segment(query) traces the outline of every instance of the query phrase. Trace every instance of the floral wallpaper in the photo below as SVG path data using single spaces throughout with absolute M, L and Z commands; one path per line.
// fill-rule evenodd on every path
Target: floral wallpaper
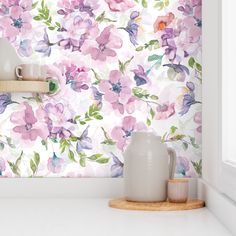
M 175 148 L 178 157 L 176 169 L 176 175 L 194 177 L 201 175 L 201 88 L 202 78 L 201 55 L 201 0 L 34 0 L 0 0 L 0 37 L 7 38 L 25 62 L 47 64 L 47 76 L 59 82 L 53 94 L 14 94 L 6 93 L 0 94 L 0 175 L 4 177 L 117 177 L 122 176 L 124 162 L 122 154 L 128 144 L 133 131 L 152 131 L 159 135 L 166 144 Z

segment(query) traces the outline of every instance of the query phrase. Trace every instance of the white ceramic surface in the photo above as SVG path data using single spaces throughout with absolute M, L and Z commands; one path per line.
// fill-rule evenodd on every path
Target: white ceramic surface
M 82 235 L 85 236 L 233 236 L 227 230 L 207 208 L 178 212 L 156 212 L 128 211 L 113 209 L 108 207 L 108 199 L 79 199 L 75 198 L 65 199 L 60 198 L 54 199 L 42 199 L 38 198 L 34 199 L 26 198 L 28 199 L 1 199 L 0 203 L 1 211 L 0 217 L 1 227 L 1 236 L 78 236 Z M 96 191 L 100 191 L 99 188 L 95 188 Z
M 125 190 L 125 196 L 127 200 L 134 201 L 150 202 L 157 201 L 165 201 L 167 197 L 167 180 L 173 178 L 175 167 L 175 151 L 169 148 L 167 148 L 165 144 L 161 142 L 161 138 L 149 132 L 133 132 L 130 145 L 129 145 L 124 154 L 124 159 L 125 163 L 124 168 Z
M 16 80 L 17 78 L 15 71 L 16 66 L 17 66 L 22 63 L 21 59 L 20 59 L 15 50 L 8 41 L 8 40 L 4 38 L 0 38 L 0 80 Z
M 17 66 L 15 70 L 16 70 L 16 74 L 18 78 L 18 79 L 27 80 L 45 80 L 46 78 L 47 71 L 45 66 L 40 65 L 36 64 L 24 64 Z

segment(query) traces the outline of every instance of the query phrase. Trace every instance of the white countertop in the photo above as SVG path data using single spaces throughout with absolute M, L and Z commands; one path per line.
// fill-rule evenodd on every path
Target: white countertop
M 207 208 L 195 210 L 178 212 L 155 212 L 133 211 L 120 210 L 109 208 L 107 199 L 0 199 L 0 234 L 8 236 L 92 236 L 176 236 L 232 236 Z

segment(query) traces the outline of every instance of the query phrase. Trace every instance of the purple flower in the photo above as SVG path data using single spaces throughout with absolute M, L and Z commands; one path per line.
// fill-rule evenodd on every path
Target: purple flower
M 186 86 L 189 90 L 189 92 L 188 93 L 184 95 L 183 99 L 182 108 L 179 114 L 182 115 L 186 114 L 189 110 L 192 105 L 199 103 L 202 103 L 200 102 L 195 100 L 195 96 L 194 92 L 195 88 L 194 84 L 192 82 L 188 82 L 187 81 Z
M 102 106 L 102 102 L 103 96 L 104 94 L 100 92 L 99 91 L 96 87 L 93 86 L 92 89 L 94 100 L 96 101 L 96 105 L 100 110 Z
M 173 70 L 177 73 L 187 73 L 185 74 L 189 75 L 189 70 L 186 66 L 179 64 L 165 64 L 162 66 L 166 66 L 170 68 L 175 69 Z
M 53 173 L 60 173 L 63 167 L 64 161 L 63 159 L 57 157 L 54 151 L 53 156 L 54 157 L 49 158 L 48 161 L 47 166 L 49 171 Z
M 114 164 L 111 167 L 111 173 L 112 177 L 122 177 L 123 175 L 123 170 L 124 164 L 119 160 L 117 156 L 116 156 L 112 153 L 111 153 Z
M 134 46 L 138 45 L 137 41 L 137 37 L 139 25 L 135 22 L 135 19 L 139 17 L 139 12 L 135 11 L 133 11 L 130 16 L 130 19 L 127 26 L 125 27 L 127 28 L 120 28 L 123 29 L 127 32 L 128 32 L 130 40 L 130 41 Z
M 32 49 L 31 44 L 31 40 L 26 39 L 21 41 L 20 42 L 20 43 L 18 51 L 21 56 L 28 57 L 31 55 L 32 55 L 33 50 Z
M 0 94 L 0 114 L 4 113 L 5 110 L 7 106 L 13 103 L 15 103 L 17 102 L 13 102 L 11 99 L 11 94 L 7 93 L 5 94 Z
M 43 53 L 43 55 L 49 57 L 51 54 L 51 46 L 55 45 L 54 44 L 50 43 L 48 35 L 46 31 L 46 29 L 43 37 L 43 40 L 39 41 L 36 46 L 35 51 L 41 53 Z
M 174 39 L 176 36 L 176 34 L 172 28 L 165 28 L 164 30 L 164 34 L 161 36 L 162 40 L 162 47 L 166 47 L 165 50 L 165 55 L 167 55 L 170 61 L 174 61 L 176 57 L 177 48 L 175 43 Z
M 61 138 L 67 138 L 71 136 L 71 133 L 67 126 L 68 117 L 67 116 L 65 111 L 64 106 L 62 103 L 52 104 L 53 103 L 49 103 L 45 105 L 44 109 L 47 115 L 47 119 L 46 120 L 48 127 L 48 129 L 50 133 L 50 137 L 53 138 L 57 138 L 57 136 Z
M 67 39 L 63 39 L 58 42 L 58 45 L 62 47 L 66 50 L 68 49 L 72 49 L 72 51 L 80 51 L 80 42 L 81 41 L 70 38 L 65 38 Z
M 87 127 L 83 132 L 81 136 L 80 136 L 78 141 L 76 147 L 77 152 L 79 153 L 83 151 L 83 149 L 88 149 L 88 150 L 92 149 L 92 141 L 90 137 L 88 137 L 88 130 L 89 126 L 87 126 Z
M 189 161 L 184 157 L 179 157 L 177 158 L 176 169 L 176 173 L 181 174 L 181 175 L 186 176 L 186 173 L 190 170 Z
M 144 70 L 144 68 L 140 65 L 138 65 L 138 69 L 135 69 L 131 71 L 134 72 L 135 76 L 134 77 L 135 82 L 136 80 L 136 85 L 139 86 L 146 84 L 149 79 L 147 76 L 147 75 Z
M 189 75 L 189 70 L 186 66 L 179 64 L 166 64 L 162 65 L 165 66 L 169 68 L 172 68 L 175 72 L 179 74 L 179 76 L 178 80 L 180 81 L 184 81 L 186 77 L 186 75 Z

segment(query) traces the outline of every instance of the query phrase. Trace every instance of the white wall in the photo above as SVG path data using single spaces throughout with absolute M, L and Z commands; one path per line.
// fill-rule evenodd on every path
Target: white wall
M 220 99 L 218 95 L 218 91 L 220 82 L 219 61 L 219 52 L 220 44 L 219 40 L 220 36 L 219 27 L 220 23 L 219 16 L 219 10 L 220 0 L 203 0 L 203 109 L 203 155 L 203 179 L 215 187 L 219 186 L 218 185 L 218 174 L 219 168 L 218 163 L 220 150 L 219 149 L 219 141 L 218 139 L 220 135 L 218 130 L 219 124 L 219 118 L 217 115 L 220 108 Z

